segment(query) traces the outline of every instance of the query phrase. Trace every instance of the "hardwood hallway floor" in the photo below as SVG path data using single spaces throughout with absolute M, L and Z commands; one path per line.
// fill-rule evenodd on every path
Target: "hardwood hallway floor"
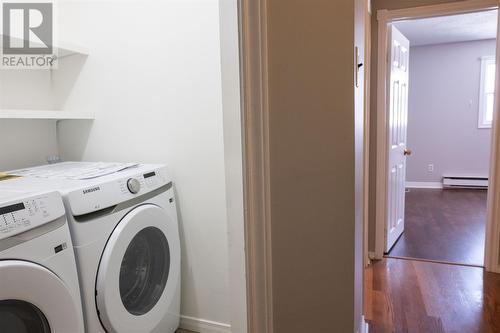
M 419 333 L 500 333 L 500 274 L 485 273 L 481 268 L 408 260 L 387 258 L 381 261 L 375 262 L 366 270 L 365 279 L 365 315 L 370 327 L 369 333 Z
M 457 189 L 451 190 L 429 189 L 411 189 L 406 193 L 405 216 L 405 231 L 387 256 L 392 257 L 405 257 L 483 266 L 484 254 L 487 190 L 479 190 Z

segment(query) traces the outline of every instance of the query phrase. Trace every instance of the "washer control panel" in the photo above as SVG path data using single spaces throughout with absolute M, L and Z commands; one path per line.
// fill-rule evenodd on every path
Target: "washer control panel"
M 5 202 L 0 202 L 0 240 L 19 234 L 50 222 L 64 215 L 64 209 L 60 194 L 56 192 L 51 192 L 42 194 L 34 194 L 24 197 L 15 196 L 19 198 Z

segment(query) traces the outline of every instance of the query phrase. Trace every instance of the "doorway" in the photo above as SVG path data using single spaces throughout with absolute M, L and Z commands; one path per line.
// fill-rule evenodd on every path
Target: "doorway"
M 386 257 L 414 259 L 477 266 L 484 266 L 485 235 L 487 215 L 487 193 L 491 145 L 491 127 L 493 116 L 495 85 L 495 57 L 498 10 L 477 12 L 396 22 L 392 24 L 390 32 L 392 45 L 403 44 L 405 55 L 392 54 L 393 59 L 405 56 L 403 68 L 408 77 L 393 79 L 395 61 L 391 66 L 391 82 L 399 83 L 408 90 L 398 93 L 392 86 L 389 93 L 391 102 L 391 118 L 396 114 L 394 121 L 390 120 L 391 143 L 390 160 L 395 161 L 393 154 L 400 157 L 393 169 L 401 167 L 405 190 L 402 202 L 388 203 L 401 210 L 401 216 L 388 216 L 398 224 L 387 236 Z M 393 188 L 389 187 L 389 195 L 398 195 Z M 394 108 L 394 103 L 406 104 Z
M 415 37 L 401 24 L 426 19 L 442 19 L 457 15 L 494 13 L 498 6 L 497 1 L 473 0 L 403 9 L 378 9 L 378 44 L 376 112 L 377 159 L 376 166 L 376 220 L 374 250 L 370 257 L 377 260 L 365 272 L 365 316 L 370 324 L 370 332 L 418 331 L 433 332 L 468 332 L 498 331 L 498 316 L 494 310 L 500 300 L 499 275 L 490 272 L 500 273 L 498 253 L 498 209 L 499 187 L 497 177 L 499 163 L 497 150 L 499 146 L 498 127 L 498 81 L 491 93 L 493 100 L 491 129 L 482 132 L 491 145 L 486 158 L 486 169 L 474 175 L 464 170 L 442 171 L 444 163 L 439 159 L 448 153 L 437 148 L 439 141 L 432 141 L 431 130 L 435 125 L 441 132 L 441 141 L 446 141 L 450 135 L 443 135 L 443 128 L 459 122 L 456 115 L 446 117 L 433 123 L 423 119 L 423 127 L 414 132 L 411 127 L 416 121 L 410 109 L 406 119 L 402 105 L 392 103 L 400 98 L 391 98 L 391 89 L 399 91 L 404 97 L 405 76 L 401 72 L 409 71 L 407 86 L 417 88 L 411 71 L 417 68 L 419 76 L 429 72 L 431 65 L 418 69 L 412 56 L 417 54 L 410 43 Z M 464 97 L 470 94 L 454 92 L 453 102 L 458 103 L 464 100 L 475 131 L 480 131 L 481 112 L 479 106 L 481 78 L 475 83 L 478 94 L 477 101 Z M 441 100 L 446 89 L 463 81 L 446 77 L 441 72 L 440 87 L 432 88 L 430 81 L 423 80 L 421 91 L 427 89 Z M 408 227 L 412 213 L 417 220 L 436 220 L 432 230 L 427 224 L 414 242 L 401 237 L 410 236 Z M 463 245 L 464 240 L 474 245 L 463 251 L 474 258 L 470 264 L 463 258 L 443 258 L 443 254 L 454 247 L 449 244 Z M 460 230 L 466 237 L 446 243 L 443 233 L 466 226 L 474 229 L 479 240 L 472 242 L 471 230 Z M 431 74 L 438 74 L 465 52 L 456 50 L 444 60 L 440 59 Z M 416 98 L 423 106 L 415 108 L 430 112 L 432 121 L 443 107 L 431 109 L 430 105 L 433 95 Z M 414 252 L 410 254 L 411 244 L 416 244 L 416 249 L 436 249 L 440 257 Z M 404 176 L 390 182 L 390 173 L 395 166 L 404 168 Z M 398 226 L 402 232 L 394 235 L 391 243 L 385 229 L 391 231 L 390 217 L 393 226 Z M 423 157 L 421 163 L 417 160 L 430 148 L 436 148 L 438 153 L 434 158 Z M 486 180 L 488 190 L 455 188 L 455 185 L 481 187 Z M 489 57 L 482 53 L 476 57 L 474 66 L 483 67 L 482 59 Z M 439 24 L 431 27 L 431 38 L 439 37 Z M 415 132 L 430 141 L 419 147 Z M 406 245 L 406 254 L 394 255 L 398 245 Z M 391 117 L 391 107 L 397 110 L 403 109 L 403 114 L 397 118 Z M 391 159 L 390 149 L 406 157 L 399 160 Z M 457 149 L 463 156 L 466 145 L 462 143 L 447 149 Z M 399 77 L 392 81 L 393 67 L 398 67 Z M 452 163 L 461 166 L 478 158 L 471 157 L 464 162 Z M 498 61 L 494 60 L 494 77 L 498 76 Z M 393 127 L 400 131 L 393 145 Z M 466 41 L 451 41 L 443 44 L 458 44 Z M 431 53 L 431 47 L 422 45 L 422 49 Z M 400 203 L 395 211 L 390 201 Z M 475 224 L 470 222 L 471 218 L 484 222 Z M 461 29 L 464 25 L 463 17 L 457 26 Z M 498 43 L 493 43 L 493 49 L 498 53 Z M 415 176 L 426 176 L 431 178 L 410 179 Z M 408 54 L 408 62 L 399 54 Z M 454 72 L 466 72 L 462 66 Z M 399 33 L 405 38 L 391 38 Z M 414 92 L 408 91 L 409 102 Z M 467 84 L 472 84 L 472 79 L 465 80 Z M 398 61 L 394 64 L 394 53 Z M 405 227 L 397 225 L 407 222 Z M 393 26 L 398 31 L 393 34 Z M 396 80 L 400 84 L 395 88 Z
M 459 44 L 460 40 L 443 40 L 444 36 L 451 38 L 453 34 L 457 34 L 458 27 L 465 31 L 464 15 L 470 15 L 468 19 L 492 17 L 496 14 L 497 4 L 490 1 L 465 1 L 459 3 L 436 5 L 395 10 L 378 10 L 378 20 L 377 109 L 377 152 L 377 158 L 376 189 L 376 218 L 374 250 L 372 258 L 381 259 L 392 250 L 396 243 L 404 233 L 406 197 L 411 201 L 411 195 L 429 190 L 412 188 L 428 186 L 417 186 L 405 177 L 407 162 L 412 166 L 417 158 L 423 157 L 425 149 L 419 148 L 419 152 L 414 154 L 407 141 L 406 130 L 410 130 L 409 140 L 414 137 L 408 125 L 413 118 L 408 118 L 408 109 L 403 109 L 408 105 L 412 92 L 407 90 L 410 79 L 415 80 L 422 76 L 421 69 L 416 76 L 411 77 L 411 44 L 409 39 L 399 31 L 398 26 L 407 33 L 414 42 L 421 43 L 424 37 L 432 44 Z M 490 173 L 486 162 L 486 170 L 474 175 L 459 168 L 449 168 L 443 173 L 445 163 L 430 161 L 424 156 L 424 172 L 438 178 L 428 182 L 436 186 L 443 187 L 443 176 L 449 176 L 453 184 L 455 176 L 462 177 L 473 176 L 489 183 L 489 192 L 475 199 L 478 207 L 469 209 L 473 212 L 482 211 L 483 216 L 473 216 L 484 223 L 478 223 L 475 228 L 476 234 L 482 235 L 474 245 L 475 258 L 463 263 L 480 266 L 484 263 L 478 258 L 485 257 L 484 266 L 491 271 L 499 271 L 498 256 L 498 230 L 496 200 L 499 194 L 495 176 L 497 163 L 496 149 L 488 149 L 487 143 L 482 145 L 490 155 L 485 158 L 491 161 Z M 469 97 L 464 104 L 468 111 L 468 116 L 474 115 L 471 122 L 477 132 L 482 132 L 482 136 L 494 146 L 498 146 L 496 131 L 496 116 L 490 117 L 492 130 L 479 129 L 481 115 L 479 111 L 479 90 L 483 87 L 478 83 L 481 87 L 476 87 L 478 97 Z M 444 100 L 443 93 L 449 87 L 443 83 L 438 89 L 431 89 L 430 84 L 425 82 L 422 86 L 433 94 L 440 103 Z M 458 118 L 454 115 L 434 125 L 441 130 L 441 141 L 453 141 L 442 134 L 445 127 L 457 122 Z M 429 111 L 430 97 L 415 97 L 416 104 L 413 109 Z M 451 65 L 458 57 L 454 53 L 436 66 L 432 74 Z M 429 136 L 430 121 L 423 120 L 423 129 L 417 129 L 424 142 Z M 465 93 L 455 91 L 452 95 L 451 109 L 457 109 L 453 104 L 463 100 Z M 452 262 L 460 259 L 446 260 L 447 256 L 435 256 L 421 260 Z M 485 67 L 479 59 L 492 58 L 491 48 L 487 55 L 477 57 L 475 67 Z M 441 29 L 444 20 L 453 21 L 455 18 L 455 26 L 449 30 Z M 495 100 L 494 90 L 486 99 L 485 106 Z M 455 144 L 451 149 L 462 150 L 458 155 L 464 155 L 462 144 Z M 470 203 L 470 198 L 456 199 L 452 197 L 447 200 L 455 203 L 461 200 Z M 461 156 L 467 163 L 453 163 L 463 166 L 475 158 Z M 484 41 L 497 36 L 495 28 Z M 423 147 L 434 148 L 438 144 L 427 142 Z M 430 240 L 429 233 L 425 231 L 419 242 L 423 239 Z M 450 210 L 465 220 L 462 214 L 450 206 Z M 437 240 L 432 243 L 443 243 L 443 238 L 436 233 Z M 438 151 L 436 161 L 447 153 Z M 471 231 L 464 227 L 463 233 L 468 236 Z M 454 72 L 464 72 L 463 65 Z M 453 192 L 440 189 L 442 193 L 449 194 Z M 460 238 L 451 243 L 461 244 Z M 459 86 L 456 79 L 452 79 L 452 83 Z M 493 49 L 498 48 L 497 43 L 493 42 Z M 473 80 L 464 80 L 472 86 Z M 426 35 L 423 25 L 428 25 Z M 441 83 L 450 78 L 440 78 Z M 394 256 L 406 257 L 408 253 Z M 424 215 L 430 213 L 424 207 Z M 422 162 L 415 164 L 421 169 Z M 436 118 L 435 110 L 430 116 Z M 468 146 L 472 145 L 472 140 L 468 140 Z M 443 106 L 438 105 L 437 109 L 442 110 Z M 497 108 L 495 102 L 491 110 Z M 405 245 L 404 237 L 400 244 Z M 406 193 L 408 186 L 411 194 Z M 483 257 L 480 247 L 484 248 Z M 470 36 L 464 39 L 474 40 Z M 494 58 L 490 62 L 496 65 Z M 386 62 L 380 59 L 392 59 Z M 442 225 L 438 226 L 442 229 L 447 229 Z M 408 214 L 413 210 L 408 207 Z M 459 97 L 453 99 L 453 94 Z M 428 71 L 430 66 L 424 67 Z M 437 209 L 438 213 L 444 210 Z M 492 25 L 496 27 L 496 21 Z

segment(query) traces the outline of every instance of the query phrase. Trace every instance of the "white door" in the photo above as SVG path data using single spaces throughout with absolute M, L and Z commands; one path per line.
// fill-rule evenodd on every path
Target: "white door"
M 17 260 L 0 260 L 0 332 L 33 333 L 83 333 L 83 325 L 81 325 L 81 313 L 65 283 L 55 274 L 48 269 L 40 265 L 25 261 Z
M 177 228 L 172 218 L 162 209 L 155 205 L 148 204 L 137 207 L 123 217 L 109 238 L 102 256 L 98 271 L 96 285 L 96 303 L 101 321 L 108 332 L 118 333 L 137 332 L 152 332 L 168 316 L 176 316 L 168 311 L 175 300 L 176 291 L 179 287 L 180 265 L 180 247 Z
M 405 186 L 406 162 L 406 156 L 411 152 L 407 150 L 406 141 L 407 137 L 408 89 L 409 74 L 408 70 L 409 58 L 409 42 L 407 38 L 393 26 L 389 29 L 390 50 L 389 53 L 389 84 L 388 91 L 389 125 L 388 145 L 389 149 L 388 156 L 388 185 L 387 183 L 388 206 L 386 222 L 386 236 L 385 253 L 389 251 L 403 232 L 404 226 Z

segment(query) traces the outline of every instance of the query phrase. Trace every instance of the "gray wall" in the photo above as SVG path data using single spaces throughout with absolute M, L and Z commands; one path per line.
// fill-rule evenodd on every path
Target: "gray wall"
M 481 65 L 479 57 L 495 54 L 496 41 L 490 40 L 412 47 L 410 53 L 409 119 L 408 126 L 408 147 L 413 150 L 413 155 L 407 159 L 407 181 L 420 182 L 440 182 L 443 174 L 452 173 L 487 175 L 489 170 L 490 140 L 491 129 L 478 129 L 478 113 L 480 74 Z M 434 163 L 434 172 L 428 172 L 429 163 Z

